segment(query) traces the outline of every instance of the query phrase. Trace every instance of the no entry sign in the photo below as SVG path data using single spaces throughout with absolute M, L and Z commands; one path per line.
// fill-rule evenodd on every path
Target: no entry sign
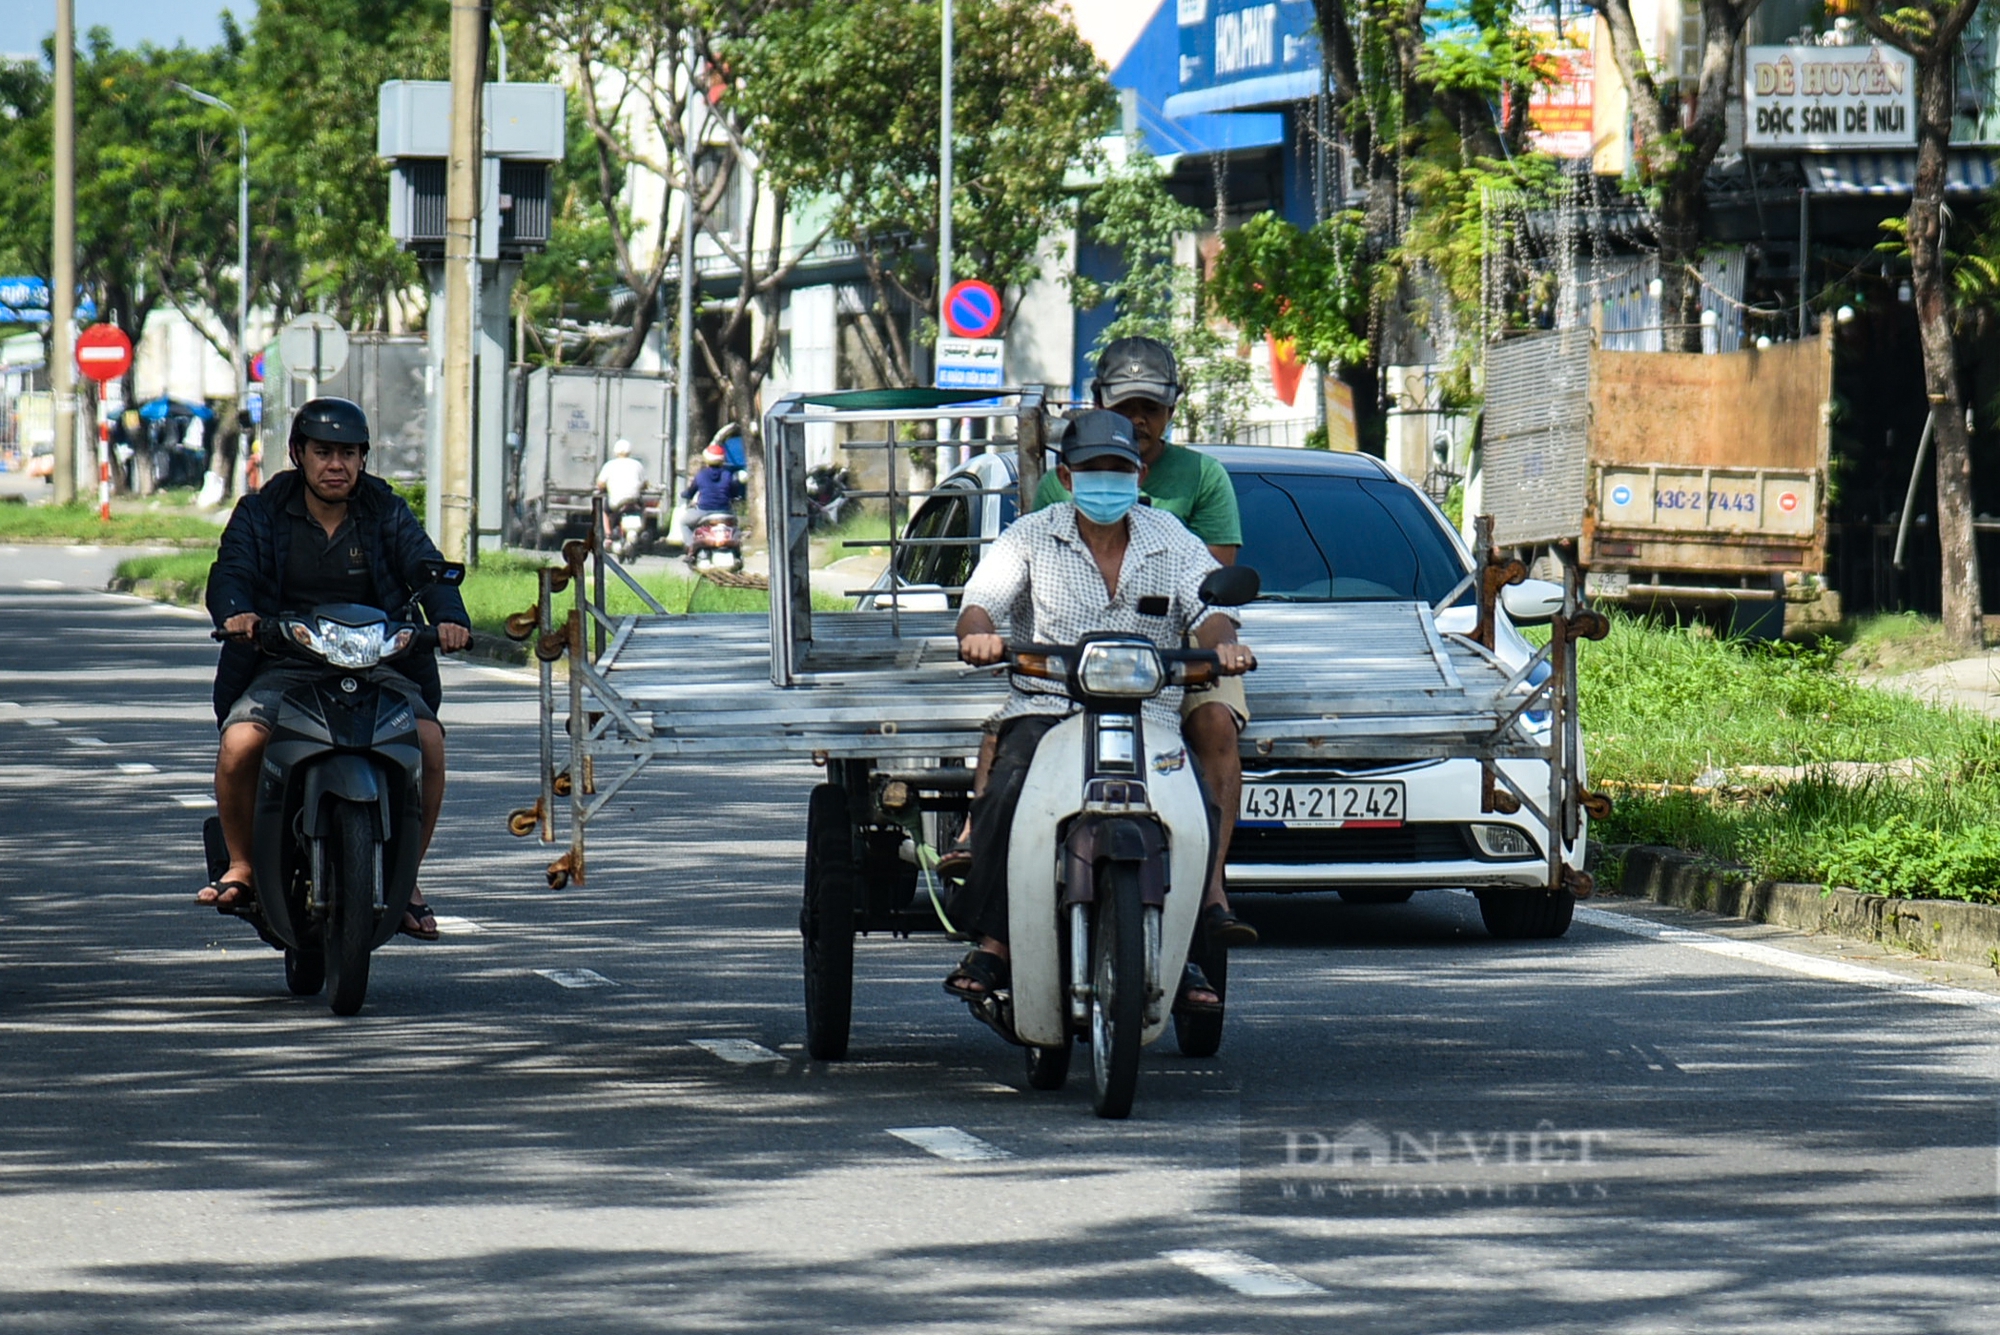
M 102 384 L 122 377 L 132 364 L 133 350 L 129 338 L 114 325 L 100 323 L 89 327 L 78 336 L 75 347 L 75 360 L 81 374 Z
M 980 280 L 964 280 L 953 285 L 947 295 L 945 306 L 945 322 L 949 331 L 960 338 L 973 339 L 986 339 L 999 329 L 1002 316 L 1001 298 L 993 286 Z

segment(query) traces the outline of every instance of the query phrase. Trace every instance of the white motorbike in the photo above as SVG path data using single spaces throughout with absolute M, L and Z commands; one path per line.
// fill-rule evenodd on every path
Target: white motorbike
M 1010 985 L 972 1004 L 978 1017 L 1025 1048 L 1029 1083 L 1036 1089 L 1057 1090 L 1066 1082 L 1072 1048 L 1080 1040 L 1090 1045 L 1095 1111 L 1103 1118 L 1127 1117 L 1136 1091 L 1141 1049 L 1163 1034 L 1188 956 L 1210 864 L 1211 830 L 1208 807 L 1188 750 L 1177 730 L 1161 737 L 1149 733 L 1141 707 L 1167 687 L 1205 685 L 1219 674 L 1218 656 L 1207 650 L 1162 650 L 1144 637 L 1101 633 L 1072 646 L 1011 646 L 1005 663 L 1014 673 L 1064 682 L 1079 711 L 1044 734 L 1026 778 L 1009 840 Z M 1200 590 L 1209 606 L 1237 606 L 1255 599 L 1260 580 L 1247 566 L 1213 571 Z

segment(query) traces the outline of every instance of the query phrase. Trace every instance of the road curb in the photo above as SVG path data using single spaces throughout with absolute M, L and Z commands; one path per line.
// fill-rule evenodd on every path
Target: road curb
M 1842 888 L 1754 879 L 1747 868 L 1660 846 L 1628 846 L 1622 850 L 1623 864 L 1619 892 L 1680 908 L 1715 913 L 1812 933 L 1828 934 L 1900 947 L 1927 958 L 2000 969 L 2000 906 L 1944 900 L 1898 899 Z

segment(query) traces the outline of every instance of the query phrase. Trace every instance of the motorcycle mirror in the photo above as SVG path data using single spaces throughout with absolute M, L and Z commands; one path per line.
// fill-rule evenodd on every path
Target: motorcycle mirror
M 466 572 L 466 567 L 461 563 L 439 560 L 425 561 L 424 572 L 433 586 L 456 587 L 462 585 Z
M 1239 565 L 1221 567 L 1207 574 L 1199 588 L 1199 594 L 1206 605 L 1218 607 L 1238 607 L 1253 601 L 1261 590 L 1261 578 L 1255 568 Z

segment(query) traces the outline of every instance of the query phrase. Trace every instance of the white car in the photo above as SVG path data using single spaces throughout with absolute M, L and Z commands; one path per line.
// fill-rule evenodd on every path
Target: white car
M 1481 766 L 1474 759 L 1245 763 L 1244 795 L 1228 862 L 1231 893 L 1327 891 L 1358 902 L 1400 903 L 1420 888 L 1469 888 L 1481 894 L 1489 927 L 1502 936 L 1553 936 L 1567 929 L 1569 913 L 1510 913 L 1506 890 L 1545 888 L 1548 879 L 1542 832 L 1532 816 L 1481 812 Z M 1444 516 L 1422 491 L 1381 461 L 1363 454 L 1236 446 L 1201 446 L 1224 465 L 1236 490 L 1245 540 L 1237 560 L 1258 570 L 1264 587 L 1259 601 L 1299 603 L 1387 600 L 1437 602 L 1473 570 L 1472 556 Z M 1006 453 L 976 456 L 944 479 L 912 518 L 906 537 L 992 539 L 1014 516 L 1015 458 Z M 1289 828 L 1265 802 L 1300 780 L 1354 782 L 1362 792 L 1397 792 L 1404 806 L 1379 827 Z M 904 608 L 951 608 L 975 561 L 974 546 L 928 545 L 902 549 L 896 570 Z M 1547 621 L 1560 606 L 1561 589 L 1543 580 L 1506 588 L 1496 631 L 1495 653 L 1516 668 L 1534 655 L 1516 625 Z M 1435 618 L 1442 632 L 1471 632 L 1477 615 L 1470 586 Z M 1547 767 L 1538 760 L 1501 761 L 1518 786 L 1531 794 L 1548 791 Z M 1547 729 L 1547 713 L 1529 713 L 1528 726 Z M 1585 847 L 1580 838 L 1570 860 L 1580 871 Z M 1254 641 L 1254 608 L 1246 638 Z

